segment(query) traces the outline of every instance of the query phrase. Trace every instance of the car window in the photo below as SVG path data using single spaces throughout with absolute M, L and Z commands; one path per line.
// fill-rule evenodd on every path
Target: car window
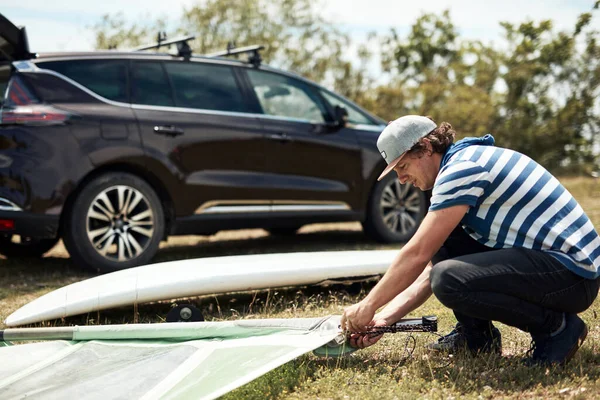
M 322 90 L 321 93 L 325 99 L 329 102 L 332 107 L 341 106 L 345 108 L 348 112 L 348 122 L 353 124 L 357 124 L 378 125 L 372 121 L 369 117 L 355 107 L 349 102 L 340 97 L 334 95 L 326 91 Z
M 325 122 L 325 116 L 327 112 L 324 106 L 308 85 L 298 80 L 280 75 L 272 73 L 254 70 L 248 70 L 248 74 L 255 93 L 265 114 L 306 120 L 321 123 Z
M 172 96 L 172 92 L 166 75 L 160 62 L 133 62 L 131 72 L 131 102 L 135 104 L 141 104 L 163 106 L 174 106 L 175 104 Z
M 127 95 L 127 68 L 125 60 L 71 60 L 67 61 L 57 61 L 38 63 L 39 67 L 52 70 L 62 74 L 82 85 L 101 96 L 111 100 L 123 102 L 128 102 Z
M 176 105 L 180 107 L 239 112 L 245 112 L 247 108 L 240 89 L 236 81 L 232 67 L 188 62 L 169 62 L 164 64 L 166 71 L 170 78 L 175 95 Z

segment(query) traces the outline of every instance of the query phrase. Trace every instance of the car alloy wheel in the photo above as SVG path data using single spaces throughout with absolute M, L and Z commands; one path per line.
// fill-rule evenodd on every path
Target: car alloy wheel
M 86 230 L 88 238 L 97 252 L 109 260 L 121 262 L 135 258 L 144 252 L 148 246 L 154 234 L 154 215 L 148 199 L 139 191 L 129 186 L 119 185 L 107 188 L 100 192 L 91 203 L 86 215 Z
M 409 184 L 401 184 L 396 178 L 389 181 L 383 190 L 380 200 L 380 211 L 382 219 L 386 227 L 392 232 L 403 235 L 407 235 L 415 229 L 421 220 L 422 208 L 421 204 L 422 200 L 418 189 Z

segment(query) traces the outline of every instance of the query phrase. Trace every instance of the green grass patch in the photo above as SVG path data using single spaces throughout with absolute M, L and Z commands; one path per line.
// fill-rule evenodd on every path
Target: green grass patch
M 526 368 L 519 362 L 531 343 L 528 335 L 513 328 L 498 324 L 503 336 L 503 357 L 472 357 L 465 355 L 449 357 L 428 352 L 424 345 L 438 338 L 432 334 L 414 334 L 414 344 L 407 334 L 387 334 L 377 345 L 339 359 L 327 359 L 308 354 L 282 366 L 225 396 L 229 399 L 303 399 L 310 398 L 333 399 L 494 399 L 498 398 L 515 399 L 541 398 L 548 399 L 600 399 L 600 306 L 596 303 L 582 315 L 591 331 L 584 345 L 566 368 Z M 145 322 L 163 322 L 170 308 L 177 302 L 189 302 L 199 307 L 207 320 L 316 317 L 342 313 L 344 308 L 363 298 L 374 285 L 372 281 L 353 284 L 286 288 L 183 299 L 124 307 L 41 323 L 34 326 L 56 326 Z M 306 226 L 294 237 L 273 237 L 260 230 L 222 232 L 209 237 L 176 237 L 163 244 L 154 262 L 194 258 L 249 254 L 368 249 L 395 249 L 399 245 L 381 245 L 368 240 L 357 223 Z M 56 288 L 94 276 L 73 266 L 64 249 L 59 245 L 42 260 L 0 260 L 0 317 L 3 321 L 9 314 L 33 299 Z M 596 227 L 600 227 L 600 180 L 588 178 L 566 178 L 561 180 L 580 203 Z M 438 315 L 440 334 L 449 331 L 456 322 L 452 313 L 432 297 L 413 316 Z

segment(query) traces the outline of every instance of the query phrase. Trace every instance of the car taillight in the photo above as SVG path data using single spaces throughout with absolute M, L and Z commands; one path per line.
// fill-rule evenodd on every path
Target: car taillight
M 0 219 L 0 230 L 13 230 L 14 228 L 14 220 L 4 219 Z
M 4 124 L 30 124 L 34 125 L 39 124 L 43 125 L 48 124 L 61 123 L 68 119 L 69 115 L 62 111 L 46 105 L 37 104 L 37 105 L 20 106 L 7 108 L 4 108 L 0 116 L 0 122 Z
M 54 107 L 41 102 L 19 75 L 15 75 L 9 83 L 2 109 L 0 113 L 0 124 L 44 125 L 61 123 L 65 121 L 69 118 L 70 114 Z

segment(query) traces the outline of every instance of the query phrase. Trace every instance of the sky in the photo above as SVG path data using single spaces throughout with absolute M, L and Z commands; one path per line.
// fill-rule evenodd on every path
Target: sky
M 590 11 L 595 0 L 419 0 L 325 0 L 318 5 L 325 17 L 340 27 L 359 42 L 371 31 L 383 33 L 394 27 L 401 33 L 406 33 L 417 17 L 424 12 L 439 13 L 448 8 L 452 19 L 458 29 L 461 37 L 468 39 L 479 39 L 486 43 L 502 44 L 500 21 L 519 23 L 528 20 L 552 19 L 557 30 L 572 29 L 580 13 Z M 31 52 L 93 50 L 94 37 L 89 27 L 100 21 L 103 14 L 122 12 L 127 20 L 136 21 L 147 18 L 165 17 L 174 25 L 184 9 L 196 4 L 198 0 L 55 0 L 0 0 L 0 12 L 18 26 L 26 26 Z

